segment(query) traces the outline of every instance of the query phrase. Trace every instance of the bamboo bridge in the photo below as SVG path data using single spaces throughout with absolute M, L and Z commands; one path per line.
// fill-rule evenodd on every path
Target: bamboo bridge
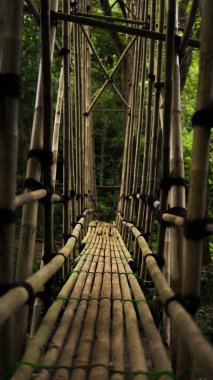
M 195 320 L 200 303 L 200 285 L 204 238 L 213 233 L 213 221 L 206 214 L 207 185 L 213 108 L 213 2 L 196 0 L 181 2 L 190 7 L 180 35 L 178 27 L 178 2 L 174 0 L 124 0 L 95 2 L 97 12 L 93 13 L 93 1 L 43 0 L 0 0 L 0 278 L 0 378 L 6 380 L 46 379 L 81 380 L 168 379 L 183 380 L 213 379 L 213 349 L 201 332 Z M 125 131 L 120 191 L 116 215 L 112 215 L 111 223 L 100 221 L 98 216 L 92 112 L 98 101 L 110 85 L 121 102 L 121 110 L 125 115 Z M 41 31 L 41 55 L 30 145 L 23 193 L 17 195 L 18 127 L 18 115 L 20 100 L 20 73 L 23 13 L 31 14 Z M 196 109 L 192 118 L 193 144 L 189 186 L 185 181 L 182 144 L 180 83 L 181 63 L 189 50 L 200 49 L 200 61 Z M 120 34 L 125 35 L 126 43 L 113 70 L 109 73 L 98 53 L 92 37 L 94 28 L 105 29 L 117 41 Z M 43 211 L 43 239 L 40 269 L 33 271 L 39 206 Z M 54 236 L 54 207 L 58 203 L 63 209 L 62 247 L 56 250 Z M 57 102 L 53 121 L 52 70 L 56 55 L 61 61 Z M 60 135 L 63 135 L 63 193 L 59 195 L 56 178 Z M 92 94 L 92 65 L 95 59 L 106 79 L 99 90 Z M 18 255 L 16 259 L 14 247 L 16 212 L 17 208 L 22 208 Z M 116 73 L 123 68 L 127 80 L 122 91 L 116 83 Z M 200 40 L 191 37 L 197 16 L 201 17 Z M 152 249 L 152 226 L 158 229 L 157 250 Z M 72 67 L 75 81 L 71 82 Z

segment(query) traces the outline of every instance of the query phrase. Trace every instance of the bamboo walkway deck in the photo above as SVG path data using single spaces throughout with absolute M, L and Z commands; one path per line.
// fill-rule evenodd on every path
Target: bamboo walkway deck
M 37 368 L 30 365 L 21 365 L 11 379 L 43 379 L 99 380 L 111 379 L 115 380 L 130 379 L 143 380 L 150 377 L 150 369 L 169 371 L 165 374 L 161 373 L 152 378 L 171 379 L 171 366 L 143 294 L 136 277 L 131 269 L 132 258 L 115 226 L 100 222 L 92 222 L 83 241 L 83 250 L 77 258 L 75 267 L 61 291 L 45 317 L 34 339 L 29 346 L 22 363 L 37 362 Z M 63 313 L 60 322 L 56 322 L 57 328 L 53 327 L 59 313 L 56 309 L 62 304 Z M 45 347 L 45 352 L 41 361 L 37 361 L 39 351 Z M 152 343 L 148 350 L 148 343 L 144 335 L 144 331 Z M 136 374 L 132 372 L 140 371 Z

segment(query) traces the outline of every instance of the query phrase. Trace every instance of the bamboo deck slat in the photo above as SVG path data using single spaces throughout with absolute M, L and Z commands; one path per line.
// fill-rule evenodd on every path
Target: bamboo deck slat
M 89 226 L 88 232 L 83 241 L 83 250 L 76 260 L 76 266 L 45 316 L 37 332 L 30 343 L 22 361 L 32 363 L 42 367 L 36 370 L 29 365 L 20 365 L 12 377 L 12 380 L 36 379 L 41 380 L 57 379 L 64 380 L 94 380 L 103 379 L 122 380 L 133 377 L 126 376 L 126 371 L 145 371 L 150 370 L 150 362 L 153 370 L 172 370 L 164 348 L 155 343 L 153 349 L 149 350 L 153 355 L 152 359 L 144 353 L 143 342 L 144 332 L 142 334 L 136 310 L 137 309 L 141 319 L 143 313 L 151 329 L 156 329 L 151 316 L 146 310 L 147 306 L 142 292 L 136 278 L 132 272 L 128 262 L 132 261 L 130 254 L 115 226 L 105 223 L 92 222 Z M 149 379 L 145 374 L 137 374 L 133 379 L 142 380 Z M 155 357 L 154 349 L 158 348 L 159 362 Z M 157 329 L 154 333 L 158 343 L 159 339 Z M 56 367 L 54 369 L 41 368 L 44 366 Z M 134 302 L 134 297 L 141 300 L 141 302 Z M 164 380 L 170 377 L 163 376 Z

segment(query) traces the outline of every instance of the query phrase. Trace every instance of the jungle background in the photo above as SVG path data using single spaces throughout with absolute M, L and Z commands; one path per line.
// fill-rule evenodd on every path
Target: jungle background
M 121 101 L 112 88 L 108 87 L 97 103 L 93 112 L 94 140 L 96 163 L 97 201 L 101 220 L 113 220 L 115 215 L 119 193 L 120 178 L 121 174 L 125 124 L 125 109 Z M 19 132 L 19 149 L 17 187 L 18 193 L 23 191 L 32 124 L 35 100 L 41 46 L 39 26 L 26 10 L 24 17 L 23 43 L 21 68 L 22 82 L 22 95 L 20 105 Z M 181 63 L 181 77 L 182 107 L 181 114 L 184 158 L 186 179 L 189 180 L 189 171 L 191 163 L 191 156 L 193 133 L 191 123 L 191 118 L 195 110 L 199 63 L 199 51 L 193 50 L 189 48 Z M 205 245 L 204 260 L 202 274 L 202 303 L 199 313 L 199 323 L 204 333 L 211 342 L 213 342 L 213 298 L 212 294 L 213 284 L 213 266 L 212 262 L 213 252 L 213 238 L 209 238 Z M 126 36 L 94 28 L 92 35 L 92 40 L 101 59 L 108 72 L 112 71 L 126 45 Z M 209 217 L 213 217 L 213 151 L 211 148 L 208 184 L 208 201 L 206 213 Z M 103 83 L 105 78 L 95 59 L 92 55 L 92 91 L 93 97 Z M 126 99 L 131 82 L 128 71 L 124 68 L 116 73 L 115 82 Z M 55 108 L 58 85 L 58 81 L 61 63 L 61 58 L 55 54 L 52 70 L 53 80 L 53 99 Z M 55 235 L 56 242 L 61 241 L 62 228 L 61 224 L 62 218 L 61 205 L 56 205 L 54 211 Z M 179 2 L 179 35 L 184 26 L 191 1 L 186 0 Z M 109 0 L 94 0 L 93 5 L 94 14 L 103 12 L 106 15 L 111 15 Z M 61 145 L 59 149 L 59 158 L 57 182 L 58 190 L 62 191 L 63 154 L 62 149 L 62 127 L 61 129 Z M 122 2 L 118 1 L 117 5 L 113 10 L 113 16 L 124 17 Z M 198 14 L 194 30 L 193 38 L 199 38 L 200 28 L 200 18 Z M 71 82 L 74 83 L 74 62 L 71 60 Z M 37 240 L 42 237 L 41 223 L 38 223 Z M 61 41 L 62 32 L 59 24 L 57 32 L 57 41 Z M 103 190 L 98 186 L 117 186 L 118 188 Z M 142 166 L 143 135 L 141 141 L 141 151 L 140 170 Z M 155 249 L 156 235 L 154 231 L 152 244 Z M 17 226 L 17 240 L 20 231 Z M 74 91 L 74 85 L 70 91 Z M 42 218 L 42 212 L 38 218 Z M 109 113 L 109 109 L 114 110 Z

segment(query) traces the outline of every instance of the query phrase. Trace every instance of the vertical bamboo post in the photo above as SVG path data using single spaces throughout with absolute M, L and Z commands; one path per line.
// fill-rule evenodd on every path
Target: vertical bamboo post
M 158 140 L 159 122 L 160 100 L 161 91 L 163 84 L 161 81 L 162 64 L 163 42 L 158 40 L 157 47 L 157 58 L 156 65 L 155 88 L 155 94 L 153 115 L 152 128 L 151 144 L 150 163 L 150 171 L 148 185 L 148 195 L 153 196 L 153 198 L 155 193 L 156 177 L 156 170 L 157 154 Z M 159 11 L 159 32 L 162 33 L 164 28 L 164 18 L 165 0 L 160 0 Z M 150 232 L 152 220 L 152 210 L 149 206 L 146 213 L 145 230 Z
M 63 210 L 63 236 L 64 244 L 66 243 L 69 237 L 70 233 L 70 224 L 71 220 L 70 209 L 71 204 L 70 199 L 70 192 L 71 188 L 70 179 L 70 157 L 71 153 L 70 148 L 71 119 L 70 98 L 70 41 L 70 24 L 64 20 L 63 27 L 63 47 L 65 53 L 63 57 L 64 75 L 64 109 L 63 116 L 64 114 L 63 143 L 63 192 L 65 199 Z M 67 0 L 63 0 L 63 7 L 64 13 L 70 14 L 70 4 Z M 67 268 L 69 272 L 69 268 L 65 266 L 65 273 Z
M 61 67 L 59 80 L 58 93 L 56 107 L 55 113 L 55 117 L 53 131 L 53 141 L 52 146 L 53 156 L 52 177 L 52 185 L 55 191 L 56 178 L 57 166 L 58 151 L 59 139 L 59 132 L 61 120 L 62 107 L 64 91 L 64 71 L 63 64 Z
M 200 68 L 196 112 L 193 118 L 194 132 L 192 154 L 192 163 L 190 173 L 189 198 L 188 204 L 187 217 L 189 225 L 186 237 L 184 251 L 184 258 L 183 285 L 182 289 L 183 295 L 188 295 L 196 297 L 200 296 L 200 279 L 203 247 L 202 230 L 199 237 L 198 233 L 193 233 L 192 229 L 189 224 L 194 222 L 194 230 L 198 223 L 204 221 L 206 208 L 207 185 L 209 161 L 209 153 L 211 130 L 213 124 L 212 117 L 213 95 L 213 46 L 211 42 L 213 30 L 212 20 L 213 18 L 213 2 L 205 1 L 202 8 L 201 39 L 200 62 Z M 178 373 L 187 368 L 192 368 L 193 361 L 188 351 L 184 346 L 182 342 L 180 342 L 177 367 Z M 193 378 L 193 373 L 182 376 L 184 380 Z
M 176 11 L 176 0 L 169 0 L 168 3 L 167 21 L 166 42 L 166 52 L 165 67 L 164 106 L 163 124 L 162 145 L 162 186 L 160 198 L 160 202 L 162 211 L 166 210 L 167 206 L 168 189 L 167 186 L 163 186 L 164 181 L 168 179 L 170 175 L 170 145 L 171 123 L 172 92 L 173 78 L 172 79 L 174 52 L 175 31 Z M 158 252 L 161 256 L 164 253 L 165 225 L 161 224 L 160 229 L 158 241 Z
M 81 203 L 82 199 L 81 188 L 82 183 L 81 182 L 82 176 L 81 178 L 82 158 L 81 154 L 82 132 L 81 134 L 82 123 L 81 125 L 82 119 L 81 117 L 82 113 L 82 106 L 81 101 L 82 103 L 81 88 L 81 52 L 80 45 L 81 45 L 79 29 L 79 25 L 75 23 L 74 28 L 74 48 L 75 70 L 75 120 L 76 142 L 76 188 L 77 214 L 80 215 L 81 213 Z
M 13 282 L 13 260 L 14 256 L 13 247 L 15 220 L 15 204 L 16 184 L 18 132 L 18 119 L 20 86 L 20 61 L 22 34 L 23 0 L 7 2 L 7 0 L 0 0 L 0 22 L 1 28 L 0 33 L 0 79 L 1 83 L 0 96 L 0 176 L 1 180 L 0 187 L 0 277 L 0 283 L 5 284 Z M 14 363 L 14 325 L 12 316 L 0 329 L 0 376 L 3 376 Z
M 21 226 L 19 248 L 16 270 L 16 282 L 21 281 L 30 276 L 32 272 L 37 224 L 38 208 L 38 202 L 34 202 L 23 206 Z M 30 146 L 30 152 L 27 167 L 26 178 L 32 178 L 38 181 L 41 181 L 41 163 L 35 152 L 41 152 L 43 148 L 43 143 L 42 139 L 43 133 L 43 116 L 42 109 L 43 111 L 42 92 L 42 68 L 40 63 L 34 114 Z M 24 351 L 26 337 L 28 313 L 28 306 L 26 306 L 16 314 L 16 332 L 15 336 L 16 340 L 17 360 L 21 357 Z M 51 24 L 51 59 L 53 59 L 53 55 L 54 49 L 56 28 L 55 24 Z M 57 11 L 58 7 L 58 0 L 51 0 L 51 10 Z
M 42 58 L 41 63 L 42 67 L 43 101 L 43 149 L 47 157 L 47 162 L 43 166 L 43 178 L 44 184 L 48 189 L 52 190 L 52 166 L 53 162 L 52 153 L 52 90 L 51 67 L 51 48 L 50 25 L 50 15 L 49 0 L 43 0 L 41 3 L 41 38 L 42 46 L 41 44 Z M 45 263 L 51 259 L 54 250 L 53 245 L 53 210 L 50 196 L 48 196 L 47 200 L 44 204 L 44 254 L 43 259 Z
M 151 40 L 149 50 L 149 68 L 148 79 L 147 102 L 146 120 L 145 133 L 144 151 L 143 160 L 143 166 L 141 182 L 141 193 L 147 195 L 148 187 L 148 181 L 149 175 L 148 175 L 150 155 L 151 130 L 152 118 L 153 89 L 155 79 L 154 70 L 155 46 L 155 40 Z M 156 24 L 156 1 L 152 1 L 151 8 L 151 30 L 155 30 Z M 143 219 L 144 219 L 145 207 L 145 203 L 141 201 L 140 206 L 141 204 L 140 212 Z M 145 228 L 144 223 L 141 227 Z M 140 216 L 137 218 L 141 220 Z M 149 233 L 151 231 L 145 231 Z

